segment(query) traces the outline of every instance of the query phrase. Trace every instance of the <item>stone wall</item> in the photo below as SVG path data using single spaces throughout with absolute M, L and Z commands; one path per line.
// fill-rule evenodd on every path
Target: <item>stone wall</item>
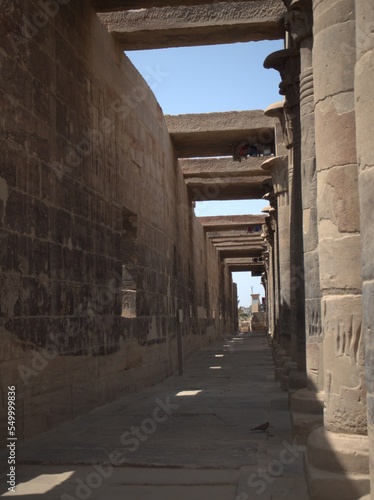
M 0 258 L 1 274 L 0 303 L 1 359 L 0 376 L 3 405 L 8 384 L 17 386 L 17 437 L 27 438 L 111 400 L 122 391 L 134 391 L 165 378 L 177 368 L 177 310 L 184 310 L 183 332 L 186 355 L 218 334 L 211 310 L 218 310 L 219 267 L 217 253 L 207 241 L 202 227 L 194 218 L 184 182 L 160 108 L 148 86 L 101 24 L 88 2 L 50 2 L 50 11 L 42 10 L 40 2 L 17 0 L 2 7 L 0 96 L 2 113 L 0 147 Z

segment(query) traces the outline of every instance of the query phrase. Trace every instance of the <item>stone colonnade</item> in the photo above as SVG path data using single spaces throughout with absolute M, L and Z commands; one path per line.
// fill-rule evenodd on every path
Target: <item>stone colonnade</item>
M 288 151 L 288 227 L 284 227 L 285 217 L 284 208 L 279 198 L 278 179 L 286 169 L 280 156 L 263 163 L 263 168 L 271 171 L 276 199 L 276 217 L 278 226 L 272 235 L 267 223 L 268 260 L 279 263 L 279 297 L 288 297 L 290 308 L 289 332 L 280 324 L 273 334 L 277 375 L 281 382 L 287 374 L 289 381 L 292 420 L 295 442 L 307 444 L 306 470 L 311 500 L 327 500 L 334 496 L 348 500 L 356 499 L 369 492 L 369 454 L 373 476 L 374 450 L 373 422 L 374 418 L 373 394 L 374 389 L 372 332 L 374 328 L 374 271 L 373 258 L 374 224 L 372 194 L 374 190 L 374 167 L 372 139 L 369 135 L 374 108 L 373 74 L 374 70 L 374 5 L 371 0 L 284 0 L 287 10 L 285 25 L 287 32 L 285 49 L 268 56 L 264 66 L 276 68 L 281 74 L 280 93 L 286 96 L 284 103 L 270 106 L 266 113 L 279 117 Z M 266 281 L 276 282 L 269 273 L 276 268 L 267 264 Z M 301 211 L 297 190 L 299 186 L 302 197 Z M 305 368 L 303 365 L 303 337 L 305 341 Z M 306 373 L 306 382 L 301 386 L 303 369 Z M 302 214 L 302 226 L 297 221 L 297 213 Z M 282 349 L 290 338 L 290 350 Z M 288 353 L 294 364 L 287 362 Z M 286 233 L 289 241 L 283 244 Z M 302 248 L 302 261 L 298 251 Z M 305 317 L 305 324 L 298 320 Z

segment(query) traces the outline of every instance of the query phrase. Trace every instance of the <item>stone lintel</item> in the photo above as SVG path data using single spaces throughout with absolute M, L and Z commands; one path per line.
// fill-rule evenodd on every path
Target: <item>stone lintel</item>
M 238 243 L 243 243 L 251 245 L 254 244 L 261 244 L 262 240 L 264 239 L 259 236 L 247 236 L 243 235 L 245 236 L 239 236 L 235 237 L 229 236 L 225 236 L 218 238 L 211 238 L 211 242 L 215 245 L 219 245 L 220 244 L 229 242 Z
M 253 238 L 259 237 L 260 233 L 252 234 L 247 233 L 247 228 L 243 228 L 245 229 L 237 230 L 233 230 L 227 229 L 229 230 L 220 231 L 208 232 L 207 234 L 208 238 L 212 239 L 213 240 L 217 238 L 229 237 L 233 238 L 245 236 L 249 236 Z
M 248 257 L 246 258 L 229 258 L 225 259 L 225 263 L 228 267 L 231 272 L 237 272 L 252 271 L 261 272 L 263 269 L 263 263 L 258 264 L 258 261 L 255 262 L 253 257 Z
M 190 191 L 193 201 L 232 200 L 250 200 L 260 199 L 270 190 L 267 184 L 271 183 L 271 178 L 267 177 L 257 178 L 258 182 L 250 181 L 246 178 L 237 177 L 238 180 L 232 179 L 212 179 L 200 178 L 186 179 L 186 184 Z
M 124 50 L 135 50 L 230 43 L 280 39 L 284 37 L 284 24 L 282 20 L 286 11 L 282 3 L 271 0 L 253 0 L 242 2 L 226 2 L 191 6 L 187 5 L 133 10 L 122 12 L 114 12 L 99 14 L 100 19 L 110 32 L 121 45 Z
M 166 124 L 178 156 L 182 158 L 232 156 L 233 152 L 233 145 L 245 141 L 254 143 L 274 145 L 274 129 L 276 122 L 275 118 L 265 116 L 263 110 L 250 110 L 248 111 L 240 111 L 199 114 L 165 115 Z
M 156 8 L 171 7 L 192 6 L 203 5 L 207 3 L 207 0 L 91 0 L 91 4 L 97 12 L 110 12 L 138 10 Z M 213 0 L 209 4 L 218 5 L 222 2 Z M 243 3 L 242 0 L 232 0 L 232 2 L 239 2 Z
M 261 225 L 265 223 L 266 216 L 259 214 L 254 215 L 250 214 L 245 215 L 225 216 L 219 216 L 199 217 L 197 218 L 204 228 L 206 232 L 214 232 L 231 230 L 245 230 L 251 225 Z
M 226 259 L 226 264 L 230 266 L 237 265 L 249 265 L 247 266 L 254 264 L 258 265 L 258 262 L 254 262 L 252 257 L 242 258 L 244 257 L 240 258 L 230 258 Z
M 228 239 L 223 241 L 214 243 L 214 245 L 217 249 L 230 248 L 255 247 L 260 247 L 262 242 L 263 241 L 239 241 Z
M 248 199 L 261 199 L 269 189 L 269 184 L 271 184 L 271 176 L 264 176 L 255 178 L 242 177 L 226 178 L 207 178 L 203 177 L 193 178 L 189 178 L 185 180 L 187 186 L 190 190 L 194 201 Z
M 196 177 L 208 177 L 206 178 L 219 177 L 223 178 L 228 177 L 249 177 L 264 176 L 264 172 L 261 166 L 266 157 L 262 156 L 255 156 L 244 159 L 240 162 L 233 161 L 232 157 L 218 158 L 179 159 L 179 164 L 185 178 Z
M 259 257 L 262 255 L 263 249 L 262 247 L 233 247 L 227 248 L 222 248 L 218 249 L 220 255 L 221 261 L 228 258 L 239 257 Z
M 256 272 L 256 276 L 264 271 L 264 266 L 262 265 L 242 265 L 238 264 L 240 265 L 228 265 L 230 272 Z

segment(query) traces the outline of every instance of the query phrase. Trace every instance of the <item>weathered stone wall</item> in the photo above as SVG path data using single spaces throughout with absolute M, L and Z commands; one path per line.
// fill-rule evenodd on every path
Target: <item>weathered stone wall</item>
M 2 5 L 0 29 L 2 37 L 0 87 L 1 110 L 0 217 L 0 260 L 1 272 L 0 305 L 1 359 L 0 376 L 3 403 L 8 384 L 17 386 L 17 435 L 19 439 L 32 436 L 114 398 L 120 391 L 132 391 L 156 382 L 170 374 L 177 367 L 177 310 L 184 310 L 183 334 L 186 355 L 216 334 L 211 314 L 203 318 L 200 310 L 207 307 L 205 290 L 209 290 L 209 309 L 217 308 L 218 268 L 217 256 L 191 211 L 186 188 L 160 108 L 147 85 L 101 24 L 88 2 L 51 2 L 55 8 L 45 12 L 38 2 L 16 0 Z

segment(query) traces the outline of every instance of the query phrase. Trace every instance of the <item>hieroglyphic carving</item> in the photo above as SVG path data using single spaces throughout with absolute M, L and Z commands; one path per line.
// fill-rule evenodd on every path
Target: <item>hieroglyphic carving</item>
M 292 123 L 295 118 L 295 113 L 293 113 L 290 109 L 286 101 L 284 108 L 284 126 L 285 142 L 288 149 L 292 148 L 293 146 L 294 141 L 293 132 L 293 125 Z
M 361 316 L 351 314 L 343 318 L 338 316 L 324 321 L 324 329 L 333 335 L 334 339 L 334 345 L 336 357 L 348 356 L 352 364 L 360 365 L 364 365 L 364 355 Z
M 307 332 L 309 337 L 321 337 L 322 333 L 321 316 L 320 312 L 320 308 L 314 299 L 312 302 L 306 302 L 306 316 L 308 329 Z

